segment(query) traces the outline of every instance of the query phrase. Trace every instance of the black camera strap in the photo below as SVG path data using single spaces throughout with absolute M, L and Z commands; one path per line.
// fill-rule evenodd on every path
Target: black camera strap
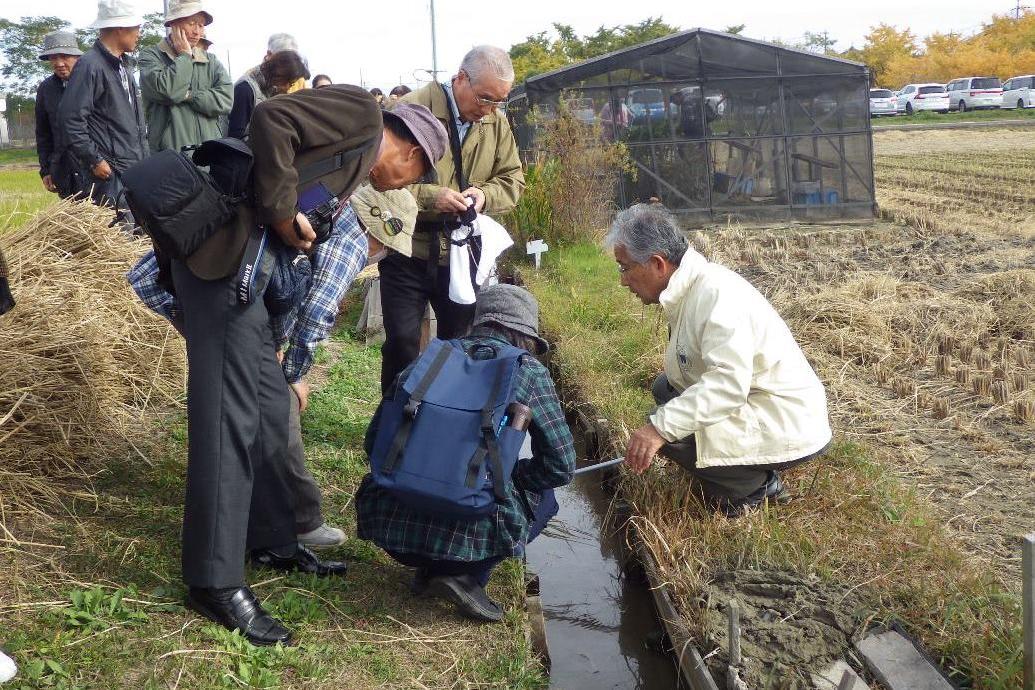
M 457 123 L 458 108 L 454 109 L 454 102 L 444 84 L 439 84 L 446 101 L 448 117 L 448 125 L 447 129 L 453 159 L 456 181 L 461 193 L 471 186 L 463 168 L 461 149 L 462 144 Z M 436 277 L 440 246 L 439 233 L 434 233 L 429 252 L 429 276 Z M 473 236 L 469 236 L 465 241 L 472 253 L 473 260 L 472 281 L 477 291 L 477 283 L 474 278 L 481 251 L 481 245 Z M 452 243 L 450 223 L 443 221 L 441 230 Z

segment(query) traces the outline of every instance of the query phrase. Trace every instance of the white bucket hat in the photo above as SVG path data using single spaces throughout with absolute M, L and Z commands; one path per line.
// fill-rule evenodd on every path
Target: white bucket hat
M 168 26 L 174 21 L 199 14 L 203 14 L 205 18 L 205 25 L 207 26 L 213 22 L 213 18 L 211 14 L 204 9 L 201 2 L 197 0 L 170 0 L 167 13 L 164 24 Z
M 134 7 L 123 0 L 98 0 L 98 18 L 88 27 L 92 29 L 117 28 L 129 28 L 143 25 L 143 18 L 136 13 Z

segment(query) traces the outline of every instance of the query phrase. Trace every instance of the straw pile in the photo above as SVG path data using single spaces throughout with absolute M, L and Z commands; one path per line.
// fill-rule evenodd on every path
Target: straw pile
M 0 506 L 16 503 L 27 508 L 42 501 L 58 502 L 64 485 L 51 479 L 82 479 L 100 467 L 105 459 L 131 452 L 148 428 L 148 410 L 176 404 L 181 398 L 186 367 L 182 341 L 172 328 L 141 305 L 125 281 L 124 274 L 149 245 L 108 227 L 112 213 L 87 203 L 61 202 L 45 209 L 19 229 L 0 236 L 10 266 L 12 289 L 18 306 L 0 319 Z

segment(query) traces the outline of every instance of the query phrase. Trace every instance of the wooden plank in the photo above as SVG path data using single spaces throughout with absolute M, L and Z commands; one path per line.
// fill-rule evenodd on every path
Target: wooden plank
M 912 641 L 895 631 L 890 631 L 867 637 L 856 644 L 867 666 L 879 682 L 889 690 L 953 690 L 952 686 L 945 678 L 916 647 Z

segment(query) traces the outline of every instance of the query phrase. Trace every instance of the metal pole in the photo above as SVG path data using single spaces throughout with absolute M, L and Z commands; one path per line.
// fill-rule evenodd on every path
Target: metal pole
M 1023 627 L 1024 675 L 1023 686 L 1024 690 L 1035 690 L 1035 532 L 1026 536 L 1023 541 Z
M 168 15 L 168 0 L 163 0 L 163 17 Z
M 434 0 L 430 0 L 431 30 L 432 56 L 432 66 L 433 80 L 438 81 L 437 48 L 436 30 L 435 19 L 435 5 Z

